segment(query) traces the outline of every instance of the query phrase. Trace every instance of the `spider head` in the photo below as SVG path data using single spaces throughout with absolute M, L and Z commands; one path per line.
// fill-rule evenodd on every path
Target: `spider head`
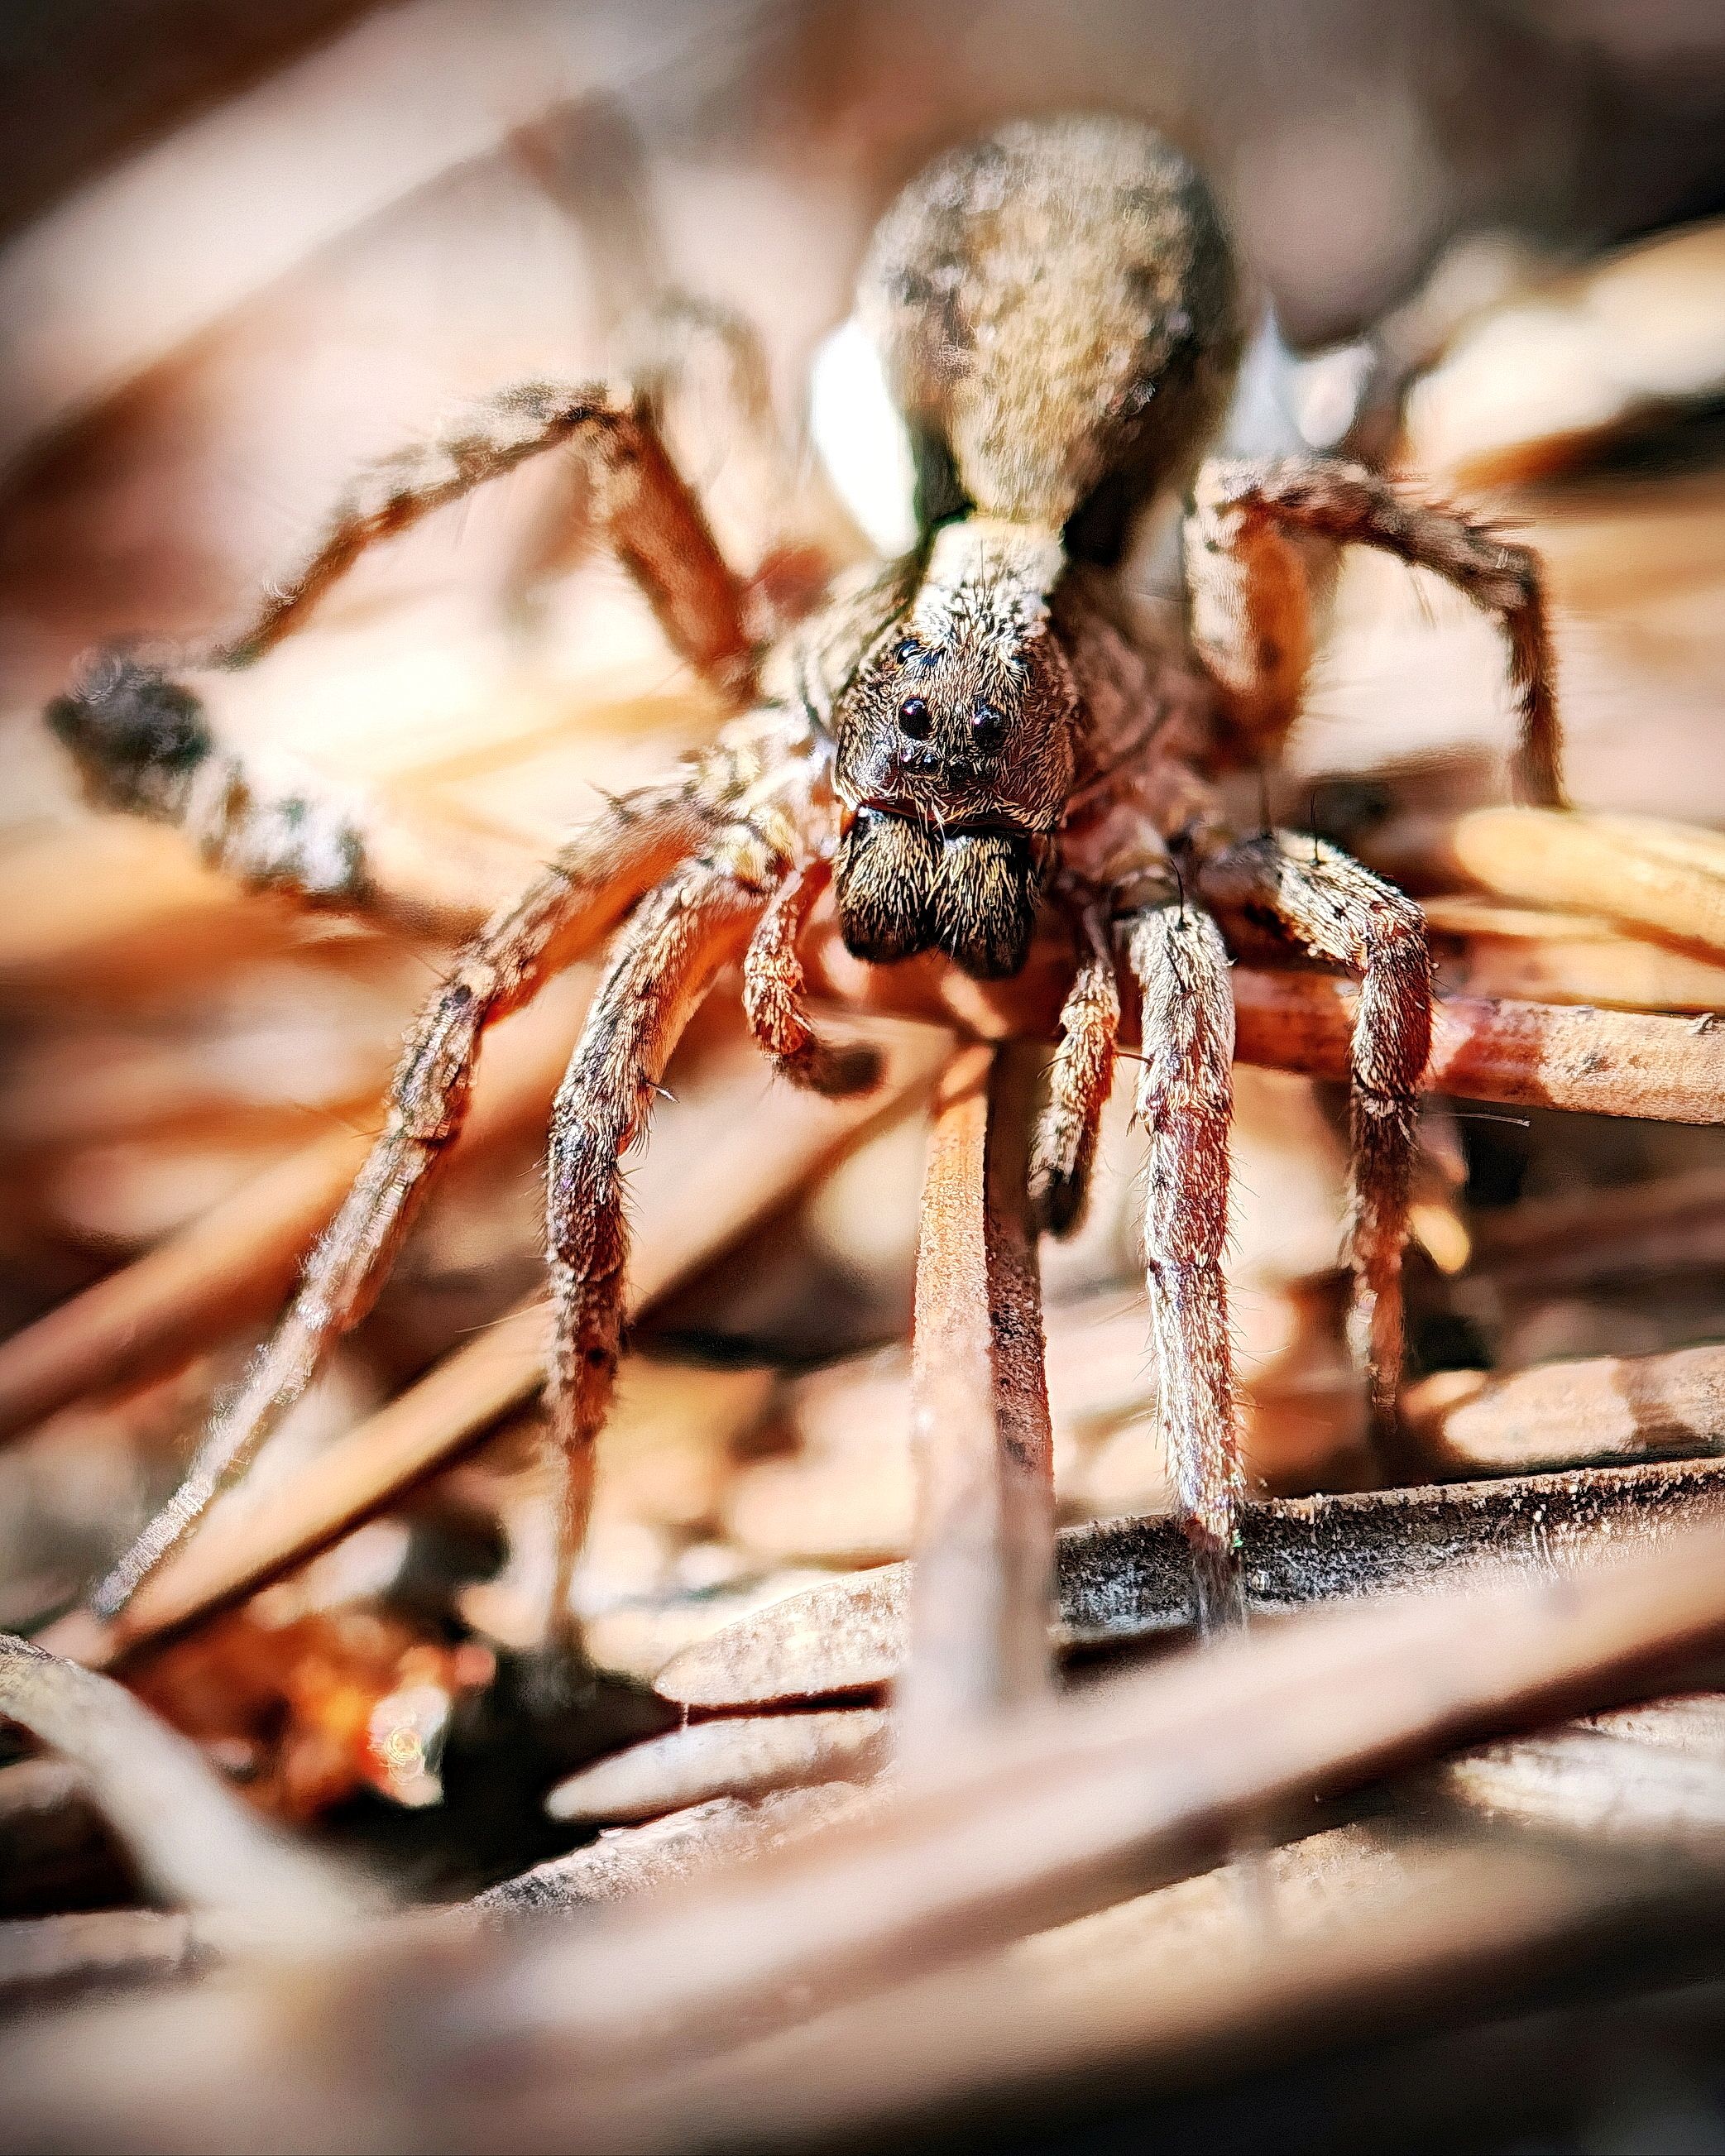
M 835 783 L 848 819 L 835 866 L 835 900 L 846 944 L 856 955 L 885 963 L 936 947 L 978 978 L 1016 973 L 1027 955 L 1052 839 L 1075 778 L 1079 709 L 1071 675 L 1049 621 L 1049 595 L 1065 564 L 1059 540 L 1038 528 L 975 519 L 941 529 L 911 603 L 866 654 L 834 709 Z

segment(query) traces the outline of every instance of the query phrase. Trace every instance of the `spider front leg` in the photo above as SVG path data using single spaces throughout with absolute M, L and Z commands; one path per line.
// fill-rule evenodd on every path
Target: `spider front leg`
M 1430 1052 L 1433 1000 L 1430 963 L 1421 911 L 1404 895 L 1327 843 L 1286 833 L 1266 834 L 1210 859 L 1202 870 L 1203 888 L 1214 902 L 1266 920 L 1291 935 L 1311 954 L 1351 968 L 1362 982 L 1352 1045 L 1352 1213 L 1349 1242 L 1356 1287 L 1349 1332 L 1356 1356 L 1367 1373 L 1374 1413 L 1381 1424 L 1393 1428 L 1404 1358 L 1402 1270 L 1421 1079 Z
M 628 925 L 591 1010 L 555 1104 L 547 1167 L 547 1236 L 555 1312 L 549 1390 L 551 1434 L 564 1463 L 553 1630 L 572 1645 L 569 1587 L 589 1512 L 594 1445 L 609 1407 L 621 1343 L 628 1240 L 621 1156 L 645 1136 L 652 1101 L 675 1045 L 721 967 L 741 954 L 783 865 L 752 831 L 738 825 L 721 833 L 706 858 L 685 866 L 651 895 Z
M 1049 1095 L 1034 1136 L 1029 1185 L 1034 1217 L 1043 1231 L 1062 1236 L 1073 1232 L 1082 1220 L 1098 1139 L 1101 1116 L 1112 1086 L 1122 1002 L 1106 909 L 1089 904 L 1079 915 L 1079 965 L 1060 1014 L 1061 1037 L 1049 1076 Z
M 831 882 L 831 860 L 819 857 L 786 877 L 765 911 L 750 944 L 742 973 L 745 1014 L 757 1041 L 782 1075 L 793 1084 L 833 1099 L 866 1091 L 877 1082 L 882 1063 L 878 1050 L 864 1043 L 834 1047 L 816 1034 L 807 1013 L 805 978 L 798 949 L 800 937 L 813 908 Z
M 694 784 L 685 781 L 620 798 L 563 848 L 552 865 L 465 950 L 410 1034 L 392 1083 L 388 1121 L 347 1199 L 311 1254 L 293 1303 L 234 1398 L 214 1420 L 179 1488 L 95 1589 L 92 1605 L 104 1619 L 116 1616 L 151 1570 L 234 1479 L 313 1378 L 331 1344 L 364 1316 L 413 1217 L 464 1122 L 483 1030 L 531 998 L 550 973 L 588 950 L 644 891 L 702 840 L 710 822 Z
M 1214 921 L 1189 901 L 1156 906 L 1127 918 L 1126 952 L 1141 991 L 1142 1060 L 1135 1105 L 1148 1137 L 1144 1251 L 1158 1365 L 1158 1419 L 1177 1500 L 1193 1553 L 1201 1625 L 1238 1614 L 1237 1522 L 1242 1476 L 1223 1260 L 1228 1229 L 1234 1016 L 1225 949 Z
M 1245 740 L 1262 750 L 1274 746 L 1297 716 L 1312 646 L 1307 572 L 1290 539 L 1297 535 L 1372 546 L 1440 576 L 1497 621 L 1507 639 L 1518 715 L 1517 781 L 1524 797 L 1535 805 L 1562 806 L 1561 747 L 1542 572 L 1538 557 L 1486 521 L 1431 501 L 1358 466 L 1317 458 L 1208 463 L 1199 473 L 1185 547 L 1193 634 L 1200 656 Z

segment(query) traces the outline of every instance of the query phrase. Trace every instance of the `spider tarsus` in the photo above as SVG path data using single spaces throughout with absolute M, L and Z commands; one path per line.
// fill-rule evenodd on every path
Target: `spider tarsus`
M 1029 1190 L 1032 1220 L 1038 1232 L 1061 1240 L 1073 1234 L 1081 1224 L 1087 1207 L 1090 1178 L 1076 1169 L 1040 1166 L 1033 1168 Z
M 803 1058 L 786 1059 L 778 1065 L 786 1077 L 827 1099 L 855 1098 L 874 1091 L 880 1082 L 885 1069 L 885 1056 L 878 1046 L 861 1042 L 834 1045 L 816 1040 Z
M 1193 1614 L 1194 1628 L 1200 1638 L 1213 1638 L 1244 1630 L 1248 1618 L 1246 1584 L 1237 1537 L 1219 1537 L 1200 1529 L 1189 1529 L 1189 1543 L 1192 1562 L 1194 1592 Z
M 181 813 L 193 775 L 215 749 L 214 737 L 203 706 L 195 694 L 158 668 L 115 650 L 87 661 L 72 691 L 49 702 L 45 715 L 48 725 L 74 758 L 88 795 L 99 806 L 172 821 Z

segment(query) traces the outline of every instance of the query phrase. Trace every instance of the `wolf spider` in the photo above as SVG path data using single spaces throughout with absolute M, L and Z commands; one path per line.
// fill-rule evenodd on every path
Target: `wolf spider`
M 652 393 L 533 383 L 495 396 L 454 431 L 362 471 L 307 555 L 217 660 L 249 665 L 296 628 L 362 551 L 534 455 L 562 446 L 584 465 L 598 521 L 676 649 L 739 713 L 683 770 L 609 803 L 465 949 L 406 1041 L 385 1127 L 355 1187 L 310 1258 L 290 1312 L 212 1429 L 182 1488 L 97 1591 L 111 1614 L 275 1424 L 370 1300 L 464 1120 L 483 1031 L 621 923 L 551 1121 L 547 1217 L 555 1317 L 548 1387 L 551 1428 L 565 1461 L 561 1613 L 619 1357 L 627 1240 L 620 1158 L 640 1137 L 676 1040 L 721 970 L 740 958 L 747 1022 L 784 1078 L 833 1096 L 873 1083 L 873 1054 L 823 1040 L 809 1019 L 798 937 L 828 888 L 849 951 L 883 967 L 930 950 L 983 979 L 1017 973 L 1046 912 L 1069 923 L 1077 957 L 1034 1150 L 1030 1192 L 1041 1225 L 1059 1235 L 1077 1222 L 1117 1052 L 1123 960 L 1142 1006 L 1137 1109 L 1148 1140 L 1145 1260 L 1159 1366 L 1161 1430 L 1199 1569 L 1227 1568 L 1242 1483 L 1224 1282 L 1234 1019 L 1219 914 L 1263 924 L 1362 982 L 1352 1050 L 1352 1337 L 1379 1419 L 1393 1418 L 1404 1349 L 1400 1281 L 1418 1088 L 1430 1048 L 1432 991 L 1421 914 L 1411 901 L 1328 844 L 1279 830 L 1231 829 L 1215 779 L 1273 757 L 1300 708 L 1312 643 L 1308 541 L 1364 542 L 1445 577 L 1502 626 L 1519 706 L 1519 780 L 1532 799 L 1559 800 L 1558 739 L 1538 564 L 1489 525 L 1349 464 L 1315 459 L 1207 462 L 1240 362 L 1244 312 L 1230 243 L 1205 183 L 1182 156 L 1136 124 L 1091 118 L 1016 125 L 939 159 L 901 194 L 874 235 L 859 300 L 916 448 L 922 537 L 906 558 L 835 581 L 806 619 L 761 648 L 747 583 L 721 556 L 696 496 L 668 455 Z M 363 843 L 318 803 L 270 797 L 215 740 L 196 696 L 157 670 L 110 654 L 50 714 L 102 800 L 178 821 L 226 865 L 340 904 L 367 901 Z M 1142 511 L 1186 498 L 1187 632 L 1166 649 L 1133 632 L 1120 587 L 1122 547 Z

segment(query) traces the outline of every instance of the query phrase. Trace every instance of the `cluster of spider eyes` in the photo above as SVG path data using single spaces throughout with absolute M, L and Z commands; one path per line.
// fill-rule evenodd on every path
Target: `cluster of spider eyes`
M 977 705 L 969 720 L 972 741 L 984 752 L 998 747 L 1004 737 L 1007 727 L 1006 716 L 993 705 L 983 701 Z M 900 729 L 908 739 L 919 742 L 927 739 L 933 727 L 933 716 L 926 698 L 913 693 L 906 696 L 900 705 L 898 716 Z M 925 666 L 933 664 L 937 654 L 929 652 L 912 639 L 899 644 L 893 656 L 901 665 L 919 662 Z

